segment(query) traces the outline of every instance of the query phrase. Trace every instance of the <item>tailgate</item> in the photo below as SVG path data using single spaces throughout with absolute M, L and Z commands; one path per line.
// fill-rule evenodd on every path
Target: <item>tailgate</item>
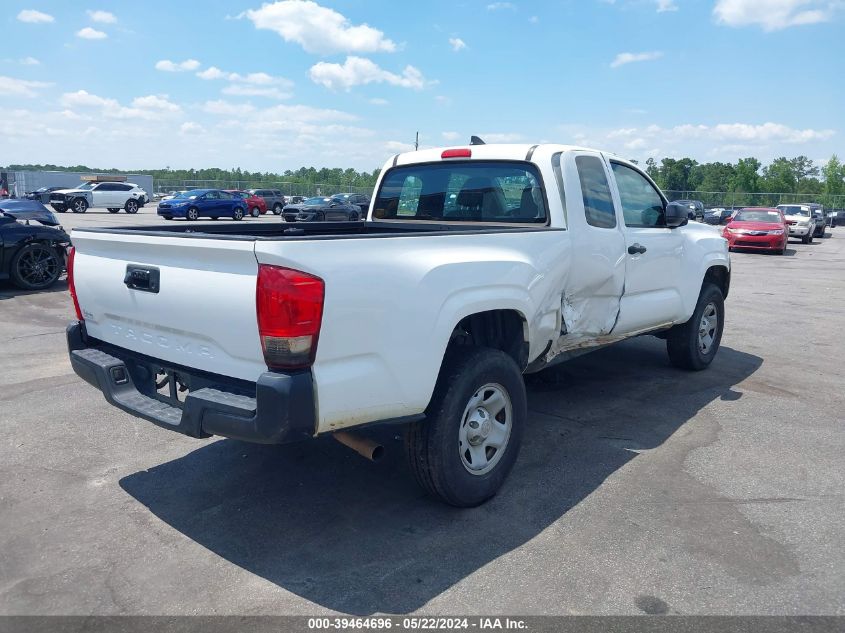
M 255 299 L 257 268 L 253 241 L 191 238 L 74 231 L 71 239 L 76 249 L 74 272 L 76 291 L 90 336 L 161 360 L 253 382 L 266 370 L 258 334 Z M 131 287 L 124 283 L 128 267 L 158 273 L 157 293 Z M 143 278 L 137 286 L 143 287 Z

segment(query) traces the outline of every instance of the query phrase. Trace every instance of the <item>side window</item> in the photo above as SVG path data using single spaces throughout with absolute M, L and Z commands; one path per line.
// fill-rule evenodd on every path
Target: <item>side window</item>
M 214 200 L 219 199 L 219 194 L 215 191 L 209 191 L 204 197 L 205 199 L 210 200 Z
M 97 191 L 101 192 L 108 191 L 112 191 L 112 186 L 108 183 L 102 183 L 104 184 L 95 185 L 92 189 L 92 191 Z
M 616 180 L 622 207 L 625 225 L 629 227 L 665 227 L 665 213 L 661 196 L 648 180 L 635 170 L 619 163 L 611 162 L 611 166 Z
M 114 185 L 116 191 L 131 191 L 133 188 L 133 186 L 126 184 L 115 184 L 117 185 Z
M 614 228 L 616 224 L 615 212 L 606 175 L 602 161 L 596 156 L 577 156 L 576 161 L 587 223 L 592 226 L 603 228 Z
M 236 197 L 232 194 L 224 191 L 218 192 L 219 199 L 232 199 Z

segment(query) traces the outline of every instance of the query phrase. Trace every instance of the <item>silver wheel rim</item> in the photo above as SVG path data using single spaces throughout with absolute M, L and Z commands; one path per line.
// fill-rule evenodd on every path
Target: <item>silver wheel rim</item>
M 80 200 L 79 200 L 74 203 L 74 211 L 77 212 L 82 212 L 86 210 L 87 206 L 85 202 Z
M 459 431 L 458 448 L 463 466 L 472 475 L 481 476 L 491 471 L 500 461 L 506 450 L 512 429 L 513 411 L 511 401 L 507 392 L 501 385 L 491 383 L 483 386 L 470 397 L 462 417 Z
M 197 219 L 198 215 L 196 211 L 194 210 L 189 210 L 187 214 L 188 219 L 193 220 Z
M 698 347 L 700 352 L 705 355 L 711 351 L 715 341 L 718 324 L 718 314 L 714 303 L 708 303 L 703 312 L 698 333 Z
M 137 203 L 132 202 L 128 202 L 126 210 L 131 213 L 137 210 Z
M 256 206 L 252 211 L 252 216 L 255 217 L 259 217 L 260 213 L 258 208 Z

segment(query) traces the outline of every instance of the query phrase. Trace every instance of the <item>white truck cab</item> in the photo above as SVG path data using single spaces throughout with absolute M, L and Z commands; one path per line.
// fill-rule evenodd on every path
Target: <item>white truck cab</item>
M 161 426 L 195 437 L 219 435 L 256 442 L 282 443 L 330 433 L 348 443 L 350 428 L 373 423 L 405 425 L 409 465 L 422 488 L 454 506 L 478 505 L 496 493 L 515 460 L 528 415 L 523 374 L 643 333 L 665 338 L 671 363 L 691 371 L 707 368 L 719 349 L 730 282 L 728 246 L 715 227 L 689 222 L 685 206 L 670 203 L 645 172 L 626 160 L 585 147 L 550 145 L 478 145 L 424 150 L 390 157 L 380 174 L 365 222 L 235 226 L 215 224 L 74 230 L 69 278 L 78 318 L 67 330 L 72 367 L 114 405 Z
M 804 244 L 812 243 L 817 230 L 817 221 L 813 213 L 811 205 L 805 204 L 783 204 L 776 207 L 782 212 L 787 223 L 790 237 L 800 238 Z

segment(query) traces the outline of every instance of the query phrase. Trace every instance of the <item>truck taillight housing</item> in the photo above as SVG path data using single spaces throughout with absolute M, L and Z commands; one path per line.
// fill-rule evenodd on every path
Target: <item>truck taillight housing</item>
M 75 287 L 74 274 L 74 270 L 75 248 L 71 246 L 68 251 L 68 255 L 66 267 L 67 269 L 67 280 L 69 292 L 71 296 L 77 319 L 82 322 L 84 319 L 79 303 Z
M 322 317 L 325 289 L 324 281 L 318 277 L 299 271 L 277 266 L 259 264 L 256 292 L 256 304 L 258 327 L 265 361 L 269 369 L 296 369 L 310 366 L 314 362 Z

